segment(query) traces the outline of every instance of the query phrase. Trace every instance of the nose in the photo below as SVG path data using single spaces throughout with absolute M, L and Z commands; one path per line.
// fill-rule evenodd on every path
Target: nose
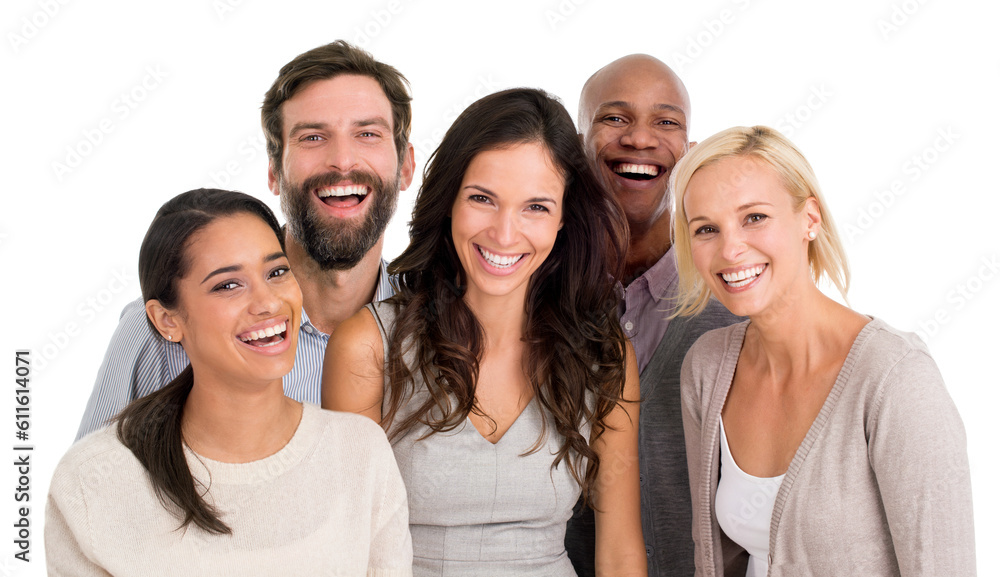
M 262 280 L 254 282 L 251 286 L 249 312 L 254 315 L 268 315 L 273 314 L 279 310 L 281 301 L 275 289 L 267 282 Z
M 620 139 L 621 146 L 637 149 L 644 149 L 655 148 L 657 145 L 657 140 L 654 134 L 650 131 L 649 127 L 641 123 L 634 123 L 629 126 Z
M 519 230 L 519 224 L 515 215 L 508 211 L 502 210 L 496 213 L 491 231 L 492 239 L 498 244 L 498 248 L 513 245 L 516 241 Z
M 728 261 L 733 262 L 737 262 L 747 248 L 745 236 L 739 228 L 738 229 L 723 233 L 722 257 Z
M 350 171 L 356 167 L 358 158 L 353 142 L 348 136 L 340 135 L 331 135 L 327 143 L 326 159 L 326 163 L 329 168 L 345 173 Z

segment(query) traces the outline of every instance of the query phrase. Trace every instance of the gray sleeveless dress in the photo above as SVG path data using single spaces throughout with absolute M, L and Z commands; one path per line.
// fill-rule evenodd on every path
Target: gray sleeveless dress
M 414 576 L 577 577 L 564 547 L 565 527 L 581 492 L 565 461 L 553 470 L 554 457 L 563 439 L 555 430 L 554 419 L 533 400 L 496 444 L 487 441 L 468 419 L 453 431 L 428 435 L 429 428 L 420 424 L 391 442 L 407 490 L 414 561 Z M 395 318 L 394 306 L 384 303 L 367 305 L 375 314 L 386 350 Z M 397 423 L 427 399 L 427 390 L 418 387 L 395 419 Z M 538 451 L 526 454 L 537 444 L 544 421 L 548 435 Z M 589 427 L 580 433 L 589 437 Z

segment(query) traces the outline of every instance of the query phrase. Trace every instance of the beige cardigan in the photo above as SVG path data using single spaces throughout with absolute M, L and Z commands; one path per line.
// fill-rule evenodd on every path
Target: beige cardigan
M 876 318 L 860 331 L 826 400 L 790 464 L 776 498 L 771 520 L 769 550 L 770 576 L 968 576 L 976 573 L 971 486 L 963 423 L 925 346 L 916 336 L 894 330 Z M 744 575 L 747 554 L 720 532 L 714 509 L 720 458 L 719 419 L 733 376 L 749 321 L 707 333 L 688 352 L 682 370 L 681 396 L 692 499 L 696 576 Z

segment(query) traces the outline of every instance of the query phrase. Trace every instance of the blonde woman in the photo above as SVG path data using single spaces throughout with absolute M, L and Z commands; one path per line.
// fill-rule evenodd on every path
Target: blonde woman
M 899 332 L 880 320 L 854 311 L 821 293 L 816 283 L 825 276 L 846 296 L 849 280 L 846 258 L 810 165 L 792 143 L 769 127 L 737 127 L 716 134 L 693 149 L 675 169 L 673 230 L 682 292 L 680 314 L 697 313 L 713 295 L 734 314 L 750 317 L 746 322 L 706 333 L 688 352 L 682 372 L 682 404 L 692 494 L 697 575 L 832 575 L 974 575 L 975 563 L 971 491 L 964 427 L 927 347 L 912 334 Z

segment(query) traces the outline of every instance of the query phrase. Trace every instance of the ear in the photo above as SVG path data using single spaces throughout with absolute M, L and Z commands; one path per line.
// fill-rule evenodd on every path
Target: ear
M 269 188 L 275 196 L 279 195 L 280 190 L 278 186 L 278 179 L 276 174 L 273 160 L 269 160 L 268 163 L 268 172 L 267 170 L 268 186 Z
M 177 317 L 177 313 L 169 310 L 162 306 L 158 300 L 154 299 L 149 299 L 145 304 L 146 314 L 161 335 L 168 340 L 179 343 L 183 337 L 183 329 Z
M 814 233 L 818 236 L 822 228 L 822 216 L 818 200 L 814 197 L 810 197 L 806 201 L 803 207 L 802 213 L 805 220 L 806 228 L 805 234 Z
M 404 155 L 400 172 L 400 190 L 406 190 L 410 185 L 412 181 L 415 169 L 415 157 L 414 148 L 411 143 L 407 143 L 407 150 Z

